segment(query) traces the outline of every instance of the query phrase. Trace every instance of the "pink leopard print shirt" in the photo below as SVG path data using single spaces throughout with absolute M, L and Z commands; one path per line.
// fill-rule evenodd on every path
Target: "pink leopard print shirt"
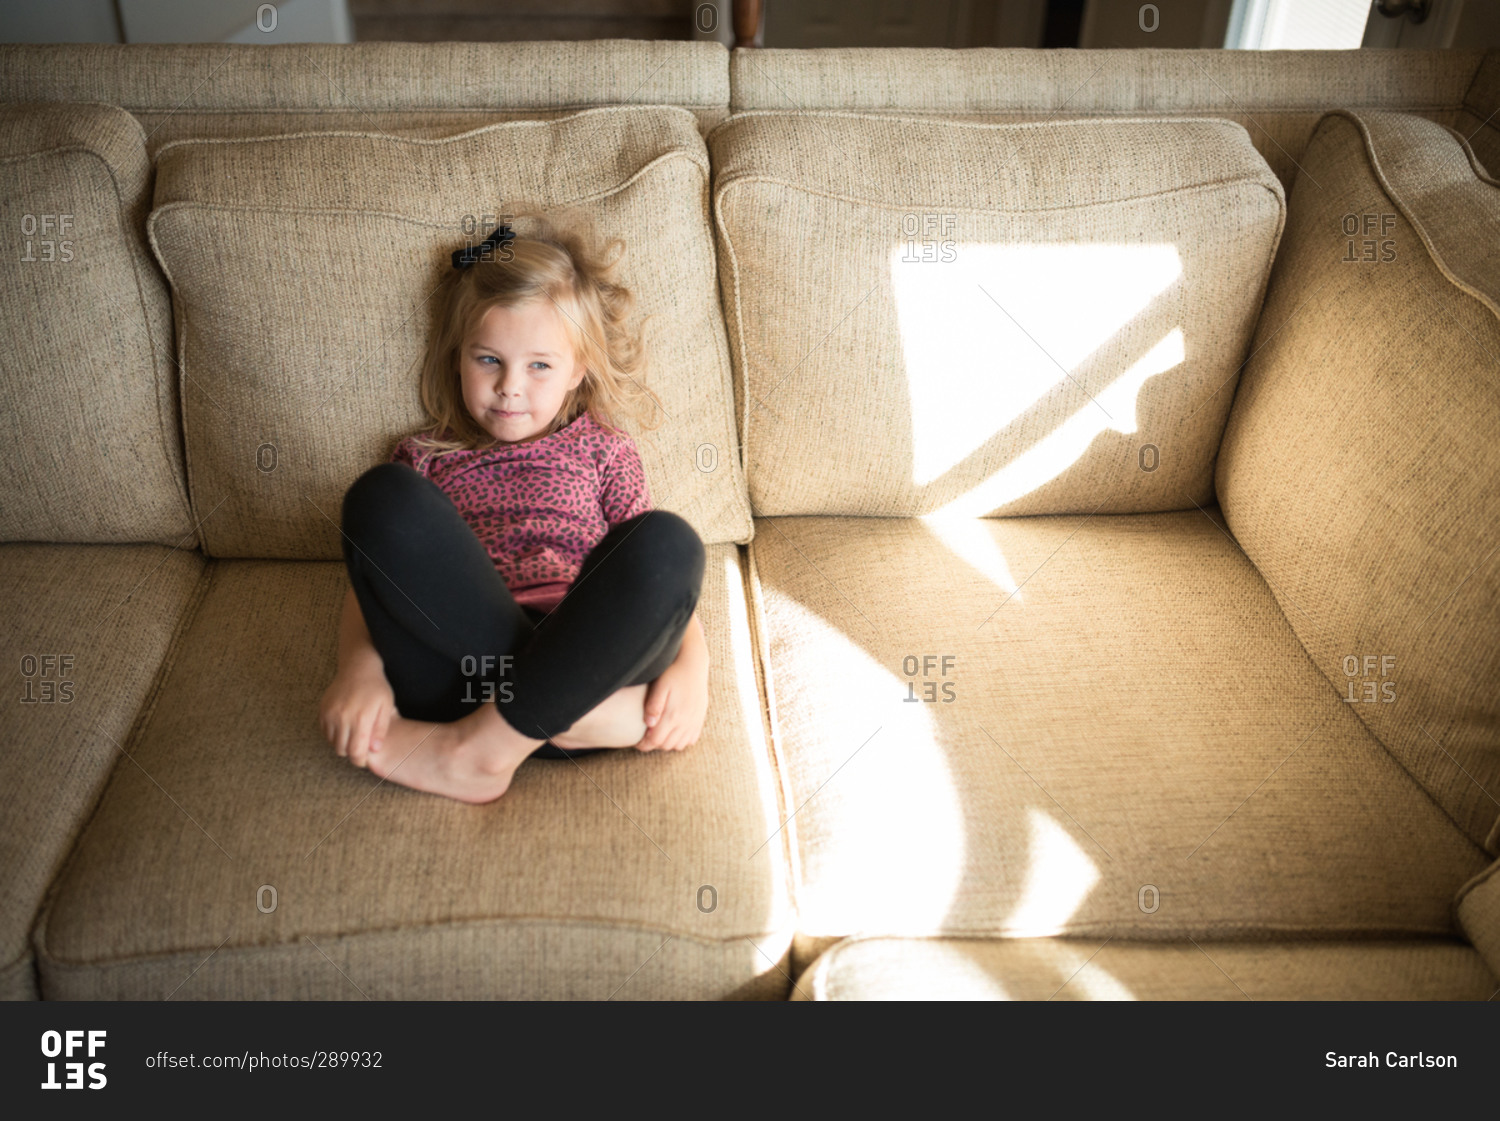
M 587 555 L 612 526 L 653 508 L 639 453 L 632 437 L 603 428 L 586 412 L 560 430 L 538 440 L 474 451 L 464 450 L 435 455 L 407 436 L 395 448 L 390 461 L 405 463 L 427 477 L 447 495 L 486 548 L 504 582 L 518 603 L 550 611 L 566 594 Z

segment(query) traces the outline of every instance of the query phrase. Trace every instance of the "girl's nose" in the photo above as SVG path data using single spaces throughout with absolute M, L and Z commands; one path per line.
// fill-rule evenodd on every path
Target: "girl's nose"
M 503 394 L 509 396 L 519 395 L 524 383 L 524 371 L 512 367 L 505 369 L 497 380 L 497 388 Z

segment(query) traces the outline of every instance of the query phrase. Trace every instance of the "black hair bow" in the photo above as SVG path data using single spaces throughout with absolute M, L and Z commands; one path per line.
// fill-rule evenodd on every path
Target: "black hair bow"
M 504 244 L 515 239 L 516 235 L 509 225 L 501 223 L 482 243 L 476 246 L 468 246 L 452 253 L 452 267 L 456 269 L 466 269 L 481 260 L 490 259 L 495 250 Z

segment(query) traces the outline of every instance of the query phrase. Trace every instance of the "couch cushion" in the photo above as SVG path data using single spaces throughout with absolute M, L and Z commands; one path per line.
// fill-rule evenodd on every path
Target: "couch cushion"
M 1486 53 L 1472 49 L 1380 51 L 1342 50 L 1227 51 L 1216 49 L 1094 49 L 1090 50 L 837 48 L 833 49 L 768 49 L 730 54 L 731 106 L 734 112 L 790 109 L 949 114 L 1014 111 L 1132 114 L 1147 110 L 1196 115 L 1211 110 L 1265 113 L 1290 108 L 1314 109 L 1332 104 L 1393 108 L 1458 109 Z
M 1500 861 L 1496 861 L 1460 889 L 1457 901 L 1457 914 L 1462 929 L 1493 970 L 1500 975 Z
M 711 133 L 722 284 L 739 377 L 736 388 L 752 502 L 757 515 L 828 513 L 891 516 L 946 510 L 975 514 L 1130 512 L 1188 508 L 1211 498 L 1213 461 L 1281 228 L 1282 189 L 1239 126 L 1222 121 L 1092 121 L 1010 126 L 833 115 L 757 114 L 732 119 Z
M 180 138 L 216 136 L 248 137 L 314 129 L 462 131 L 511 114 L 535 118 L 597 105 L 677 105 L 688 109 L 705 129 L 725 118 L 729 94 L 727 51 L 718 42 L 681 42 L 617 39 L 600 41 L 307 44 L 100 44 L 0 45 L 0 101 L 104 101 L 127 109 L 143 123 L 151 150 Z
M 1462 134 L 1482 163 L 1491 174 L 1500 173 L 1500 129 L 1493 118 L 1500 109 L 1500 49 L 1492 49 L 1486 54 L 1465 95 L 1463 109 L 1454 123 L 1455 129 Z
M 752 551 L 764 620 L 777 740 L 794 815 L 783 833 L 795 856 L 799 967 L 840 936 L 865 934 L 1082 935 L 1169 940 L 1456 934 L 1451 905 L 1455 891 L 1486 859 L 1379 744 L 1307 657 L 1263 581 L 1216 521 L 1195 511 L 1157 515 L 962 520 L 803 518 L 760 520 Z
M 1478 179 L 1463 147 L 1451 132 L 1402 114 L 1330 114 L 1308 147 L 1291 205 L 1289 227 L 1220 456 L 1217 483 L 1227 522 L 1275 593 L 1299 638 L 1348 704 L 1474 840 L 1500 852 L 1500 555 L 1495 535 L 1500 523 L 1500 318 L 1500 268 L 1492 249 L 1500 235 L 1500 188 Z
M 742 576 L 734 546 L 710 547 L 701 605 L 712 661 L 708 723 L 698 745 L 672 757 L 625 752 L 523 764 L 508 794 L 488 806 L 467 806 L 377 780 L 334 756 L 315 728 L 316 703 L 335 666 L 337 614 L 347 582 L 340 564 L 221 560 L 212 567 L 211 587 L 134 754 L 141 766 L 118 771 L 55 897 L 38 942 L 44 994 L 70 998 L 403 998 L 785 996 L 791 922 L 783 851 L 764 842 L 780 821 L 778 790 L 765 737 Z
M 416 375 L 433 317 L 428 302 L 458 246 L 480 240 L 473 220 L 519 197 L 546 206 L 579 202 L 606 236 L 624 235 L 628 248 L 619 275 L 637 298 L 652 356 L 645 382 L 660 395 L 667 415 L 658 429 L 636 434 L 656 505 L 684 515 L 708 544 L 748 539 L 750 524 L 732 425 L 729 363 L 715 285 L 714 253 L 706 222 L 707 156 L 688 113 L 669 107 L 586 110 L 559 121 L 502 124 L 444 141 L 403 140 L 372 133 L 291 136 L 266 140 L 185 142 L 165 147 L 159 158 L 151 240 L 174 288 L 184 367 L 191 385 L 183 410 L 193 498 L 203 511 L 224 504 L 203 529 L 207 552 L 221 556 L 332 558 L 340 556 L 337 511 L 343 492 L 361 471 L 385 458 L 396 438 L 423 424 Z
M 157 546 L 74 546 L 13 544 L 0 547 L 0 614 L 8 621 L 0 640 L 0 663 L 8 668 L 10 702 L 0 744 L 0 890 L 0 997 L 34 996 L 34 976 L 29 939 L 36 911 L 94 806 L 110 772 L 128 746 L 131 729 L 148 698 L 181 619 L 190 608 L 203 565 L 200 553 Z
M 1493 57 L 1475 49 L 1246 51 L 1211 49 L 1090 49 L 1086 50 L 834 48 L 734 51 L 729 61 L 733 111 L 845 111 L 997 121 L 1155 114 L 1223 117 L 1241 124 L 1284 185 L 1291 186 L 1302 150 L 1322 113 L 1336 107 L 1390 108 L 1420 113 L 1446 125 L 1455 122 L 1467 100 L 1465 92 L 1481 63 Z
M 177 395 L 167 292 L 144 246 L 144 227 L 152 177 L 140 126 L 125 111 L 101 105 L 7 105 L 0 108 L 0 221 L 13 239 L 0 269 L 0 312 L 6 343 L 0 350 L 0 383 L 5 386 L 6 407 L 0 414 L 0 467 L 7 480 L 7 496 L 0 518 L 0 540 L 109 543 L 156 542 L 175 544 L 194 533 L 185 494 L 177 420 Z
M 1004 1000 L 1489 1000 L 1497 991 L 1497 981 L 1472 947 L 1443 941 L 1151 944 L 1053 939 L 978 940 L 873 938 L 845 940 L 824 954 L 797 981 L 793 1000 L 987 999 Z

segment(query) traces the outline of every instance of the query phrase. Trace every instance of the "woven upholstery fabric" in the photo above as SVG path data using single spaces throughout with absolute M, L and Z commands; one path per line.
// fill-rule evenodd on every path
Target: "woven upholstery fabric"
M 1230 528 L 1269 583 L 1305 648 L 1355 713 L 1474 840 L 1497 852 L 1500 799 L 1500 693 L 1500 558 L 1494 537 L 1500 522 L 1500 390 L 1500 274 L 1491 249 L 1500 233 L 1500 188 L 1478 180 L 1460 141 L 1445 129 L 1405 115 L 1361 113 L 1329 115 L 1305 154 L 1306 177 L 1294 189 L 1287 233 L 1220 455 L 1216 486 Z
M 785 829 L 796 878 L 798 968 L 838 938 L 859 934 L 1034 936 L 1066 934 L 1156 940 L 1455 935 L 1452 895 L 1488 861 L 1373 737 L 1307 656 L 1257 571 L 1208 513 L 956 520 L 816 518 L 758 519 L 753 555 L 777 742 L 795 815 Z
M 187 507 L 177 423 L 177 401 L 167 292 L 144 247 L 144 228 L 151 174 L 138 123 L 120 109 L 100 105 L 0 106 L 0 217 L 14 247 L 0 266 L 0 316 L 7 344 L 0 351 L 0 379 L 6 387 L 6 407 L 0 414 L 0 438 L 8 492 L 0 518 L 0 541 L 192 543 L 193 526 Z
M 1231 113 L 1205 112 L 1194 116 L 1217 118 L 1240 125 L 1246 130 L 1256 151 L 1271 169 L 1286 191 L 1290 191 L 1298 170 L 1300 156 L 1317 125 L 1328 110 L 1320 108 L 1308 110 L 1259 111 L 1252 113 Z M 1114 119 L 1108 114 L 1087 115 L 1065 110 L 1058 112 L 1005 112 L 966 114 L 943 118 L 978 123 L 1038 123 L 1083 120 Z M 1409 111 L 1413 114 L 1448 127 L 1461 115 L 1446 109 Z M 1143 111 L 1138 116 L 1153 119 L 1165 119 L 1179 114 L 1154 114 Z
M 525 120 L 556 120 L 575 114 L 578 109 L 530 109 L 502 110 L 480 107 L 460 110 L 395 110 L 371 113 L 355 110 L 323 110 L 311 112 L 252 112 L 224 113 L 138 112 L 134 114 L 146 132 L 148 148 L 152 153 L 178 140 L 207 139 L 255 139 L 312 131 L 341 131 L 375 133 L 396 138 L 441 139 L 456 136 L 492 124 Z M 726 118 L 727 110 L 689 110 L 696 119 L 701 135 Z M 1309 131 L 1316 119 L 1316 114 L 1306 123 Z
M 39 992 L 33 955 L 28 950 L 23 957 L 0 969 L 0 1000 L 9 1001 L 32 1000 L 39 999 Z
M 872 938 L 846 940 L 824 954 L 797 981 L 792 1000 L 880 1000 L 903 999 L 1016 1000 L 1488 1000 L 1500 985 L 1477 953 L 1466 945 L 1439 941 L 1156 944 L 1053 939 L 989 940 Z
M 1495 122 L 1495 114 L 1500 108 L 1500 50 L 1490 50 L 1485 56 L 1465 96 L 1463 107 L 1453 124 L 1456 130 L 1462 134 L 1485 167 L 1492 173 L 1500 173 L 1500 129 Z
M 790 908 L 783 850 L 765 843 L 783 816 L 766 736 L 737 549 L 710 547 L 700 608 L 712 661 L 708 721 L 697 745 L 681 753 L 643 755 L 632 751 L 524 763 L 503 799 L 473 807 L 380 781 L 337 758 L 315 728 L 317 700 L 335 670 L 337 616 L 347 580 L 336 563 L 215 561 L 206 595 L 133 754 L 140 767 L 119 769 L 61 882 L 37 941 L 44 996 L 67 998 L 452 998 L 784 996 L 789 986 Z
M 1239 125 L 1246 130 L 1256 151 L 1282 184 L 1285 191 L 1290 191 L 1299 168 L 1298 160 L 1317 125 L 1327 112 L 1326 108 L 1304 110 L 1259 111 L 1252 113 L 1194 111 L 1194 118 L 1216 118 Z M 931 118 L 966 123 L 1001 124 L 1036 124 L 1091 120 L 1114 120 L 1118 115 L 1106 113 L 1087 114 L 1074 111 L 1069 107 L 1057 112 L 1005 111 L 951 114 L 931 114 Z M 1463 112 L 1450 109 L 1414 109 L 1407 112 L 1445 126 L 1453 125 L 1463 118 Z M 1178 118 L 1182 113 L 1155 113 L 1142 109 L 1131 117 L 1158 120 Z M 906 119 L 928 119 L 908 109 L 868 115 L 894 116 Z M 837 110 L 816 110 L 797 114 L 815 120 L 847 112 Z M 750 111 L 742 116 L 753 116 L 773 111 Z
M 690 110 L 703 128 L 724 118 L 729 98 L 727 51 L 717 42 L 677 42 L 616 39 L 578 42 L 283 44 L 0 45 L 0 101 L 101 101 L 120 106 L 141 117 L 153 148 L 173 137 L 219 135 L 226 128 L 239 137 L 338 127 L 377 131 L 388 113 L 517 111 L 531 114 L 612 105 L 676 105 Z
M 1462 929 L 1493 970 L 1500 975 L 1500 862 L 1496 862 L 1482 872 L 1460 890 L 1457 902 L 1457 913 Z
M 644 380 L 661 398 L 666 416 L 656 430 L 635 431 L 656 507 L 680 513 L 709 544 L 748 539 L 751 528 L 733 430 L 729 359 L 715 285 L 714 249 L 706 222 L 707 156 L 689 113 L 675 108 L 588 109 L 558 121 L 503 123 L 443 141 L 406 140 L 368 133 L 290 136 L 268 140 L 185 142 L 164 147 L 158 158 L 156 205 L 148 224 L 153 245 L 173 287 L 188 392 L 184 410 L 190 481 L 208 552 L 216 556 L 330 558 L 340 556 L 337 517 L 342 493 L 360 472 L 385 458 L 396 439 L 422 425 L 417 373 L 435 313 L 431 299 L 457 246 L 481 240 L 474 223 L 518 200 L 583 206 L 605 236 L 624 235 L 628 249 L 618 274 L 635 295 L 652 359 Z
M 1130 114 L 1150 110 L 1197 115 L 1355 106 L 1457 110 L 1484 56 L 1484 51 L 1461 49 L 1384 51 L 1241 51 L 1170 49 L 1089 50 L 836 48 L 826 49 L 734 51 L 730 56 L 731 108 L 735 112 L 759 109 L 890 111 L 952 114 L 1016 110 Z
M 7 668 L 8 713 L 0 739 L 0 962 L 0 998 L 34 995 L 29 937 L 37 910 L 128 742 L 137 715 L 149 697 L 177 627 L 190 605 L 204 563 L 198 552 L 156 546 L 77 546 L 13 544 L 0 547 L 0 614 L 8 621 L 0 640 L 0 660 Z
M 920 515 L 940 510 L 971 515 L 1158 511 L 1211 501 L 1213 460 L 1282 226 L 1283 190 L 1239 127 L 1223 121 L 1086 121 L 1010 126 L 829 115 L 815 123 L 791 113 L 734 118 L 710 134 L 723 294 L 737 366 L 737 403 L 755 514 Z
M 841 110 L 989 121 L 1111 117 L 1156 114 L 1219 117 L 1240 123 L 1283 184 L 1290 188 L 1300 155 L 1318 119 L 1329 109 L 1350 106 L 1397 108 L 1450 125 L 1464 112 L 1466 89 L 1485 55 L 1477 50 L 1394 51 L 1027 50 L 985 48 L 961 50 L 857 48 L 849 49 L 735 51 L 731 56 L 732 105 L 736 112 Z

